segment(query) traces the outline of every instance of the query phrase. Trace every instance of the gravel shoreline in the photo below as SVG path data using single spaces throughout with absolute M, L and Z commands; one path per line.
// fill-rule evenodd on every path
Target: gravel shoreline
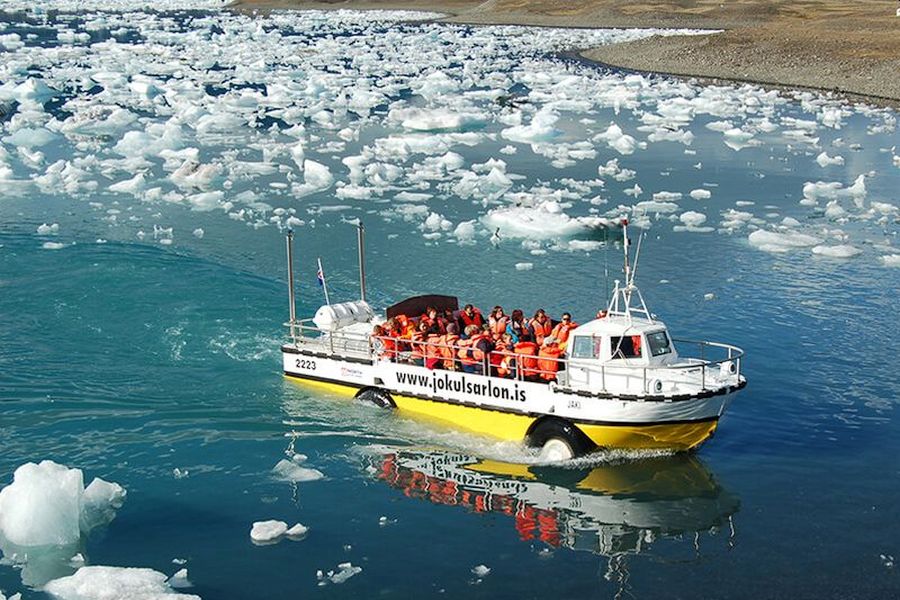
M 440 21 L 475 24 L 505 24 L 572 27 L 617 27 L 698 28 L 724 31 L 702 36 L 655 37 L 634 42 L 577 50 L 581 57 L 607 66 L 697 79 L 702 82 L 745 82 L 778 89 L 810 89 L 831 92 L 844 99 L 900 109 L 900 17 L 894 16 L 894 3 L 877 0 L 747 0 L 725 3 L 714 0 L 684 0 L 667 4 L 622 0 L 590 0 L 576 4 L 557 0 L 489 0 L 481 3 L 468 0 L 448 0 L 426 3 L 410 0 L 381 1 L 375 0 L 305 1 L 279 0 L 238 0 L 228 7 L 232 10 L 306 9 L 397 9 L 439 11 L 449 16 Z

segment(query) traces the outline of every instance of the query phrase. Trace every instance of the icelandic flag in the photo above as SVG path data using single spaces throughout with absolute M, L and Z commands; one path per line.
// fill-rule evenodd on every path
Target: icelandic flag
M 320 266 L 317 272 L 317 277 L 318 283 L 320 286 L 324 286 L 325 278 L 323 268 Z

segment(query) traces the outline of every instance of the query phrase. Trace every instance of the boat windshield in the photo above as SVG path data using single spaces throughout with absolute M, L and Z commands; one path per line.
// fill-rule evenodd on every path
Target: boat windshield
M 598 336 L 590 336 L 583 335 L 575 337 L 572 349 L 572 358 L 580 359 L 589 358 L 599 358 L 602 341 L 602 337 Z
M 672 352 L 671 351 L 671 346 L 666 331 L 659 331 L 657 332 L 647 334 L 647 339 L 650 350 L 652 356 L 658 356 Z

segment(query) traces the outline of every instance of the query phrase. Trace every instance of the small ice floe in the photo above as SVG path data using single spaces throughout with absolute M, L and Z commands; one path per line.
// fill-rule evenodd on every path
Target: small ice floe
M 704 189 L 695 189 L 690 192 L 690 197 L 696 200 L 706 200 L 711 198 L 711 191 Z
M 280 539 L 287 532 L 288 528 L 286 522 L 275 520 L 254 522 L 250 532 L 250 536 L 253 542 L 257 544 L 266 544 L 277 543 Z
M 380 527 L 384 527 L 397 522 L 397 520 L 395 519 L 390 519 L 386 516 L 380 516 L 379 519 L 378 523 Z
M 638 148 L 642 148 L 646 147 L 646 143 L 638 143 L 635 138 L 625 133 L 616 123 L 612 123 L 605 132 L 595 135 L 591 140 L 605 142 L 609 147 L 624 155 L 630 155 Z
M 180 600 L 200 600 L 200 596 L 185 594 L 176 594 L 166 575 L 150 568 L 133 568 L 98 566 L 88 566 L 80 569 L 73 575 L 52 580 L 44 586 L 44 590 L 57 600 L 78 600 L 93 599 L 114 600 L 132 600 L 156 598 L 176 598 Z
M 196 238 L 201 239 L 205 236 L 205 232 L 203 228 L 195 228 L 192 233 Z
M 0 535 L 13 544 L 24 547 L 75 544 L 93 528 L 112 520 L 125 499 L 126 491 L 119 485 L 96 478 L 85 489 L 82 471 L 46 460 L 38 464 L 27 463 L 17 468 L 13 476 L 13 483 L 0 490 Z
M 59 224 L 57 223 L 50 224 L 42 223 L 36 230 L 39 235 L 56 235 L 59 231 Z
M 323 586 L 329 583 L 338 584 L 342 584 L 352 577 L 362 572 L 362 568 L 358 566 L 354 566 L 349 561 L 338 565 L 336 570 L 330 570 L 326 573 L 321 570 L 317 571 L 318 586 Z
M 777 253 L 787 252 L 793 249 L 816 246 L 822 244 L 822 239 L 811 235 L 790 231 L 781 232 L 762 230 L 758 230 L 752 232 L 748 237 L 749 242 L 760 250 Z
M 173 475 L 175 479 L 183 479 L 189 477 L 189 471 L 186 469 L 181 469 L 176 466 L 173 470 Z
M 309 529 L 308 527 L 299 523 L 296 523 L 285 531 L 284 536 L 292 540 L 297 541 L 305 538 L 308 533 Z
M 879 556 L 883 566 L 889 569 L 894 567 L 895 560 L 892 555 L 880 554 Z
M 824 168 L 828 166 L 840 166 L 844 165 L 844 158 L 839 155 L 833 157 L 828 155 L 827 152 L 822 151 L 816 158 L 816 161 L 820 166 Z
M 893 267 L 900 267 L 900 254 L 890 254 L 879 257 L 884 266 Z
M 56 242 L 48 242 L 43 243 L 41 247 L 48 250 L 58 250 L 64 248 L 67 244 Z
M 295 483 L 314 481 L 324 478 L 324 474 L 316 469 L 300 466 L 297 462 L 304 462 L 306 457 L 302 455 L 295 455 L 291 460 L 281 459 L 272 470 L 276 480 Z
M 862 253 L 862 250 L 851 245 L 843 244 L 837 245 L 818 245 L 812 248 L 813 254 L 833 258 L 851 258 Z
M 474 574 L 478 579 L 482 579 L 488 575 L 492 570 L 484 564 L 479 564 L 471 569 L 472 574 Z
M 711 301 L 715 299 L 716 297 L 714 293 L 706 293 L 703 298 L 707 301 Z
M 515 269 L 518 271 L 529 271 L 533 269 L 534 265 L 530 262 L 520 262 L 515 264 Z
M 181 589 L 193 587 L 193 585 L 188 578 L 188 571 L 186 568 L 182 568 L 170 577 L 166 583 L 173 589 Z

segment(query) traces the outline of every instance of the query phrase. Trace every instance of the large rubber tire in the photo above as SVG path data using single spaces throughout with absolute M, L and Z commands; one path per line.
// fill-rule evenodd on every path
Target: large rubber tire
M 360 401 L 374 404 L 380 408 L 387 409 L 395 408 L 396 405 L 389 392 L 381 388 L 369 387 L 360 389 L 356 394 L 355 398 Z
M 554 461 L 566 460 L 586 455 L 595 449 L 596 445 L 579 429 L 568 420 L 557 418 L 545 418 L 538 421 L 527 434 L 526 443 L 530 446 L 541 449 L 541 460 Z

